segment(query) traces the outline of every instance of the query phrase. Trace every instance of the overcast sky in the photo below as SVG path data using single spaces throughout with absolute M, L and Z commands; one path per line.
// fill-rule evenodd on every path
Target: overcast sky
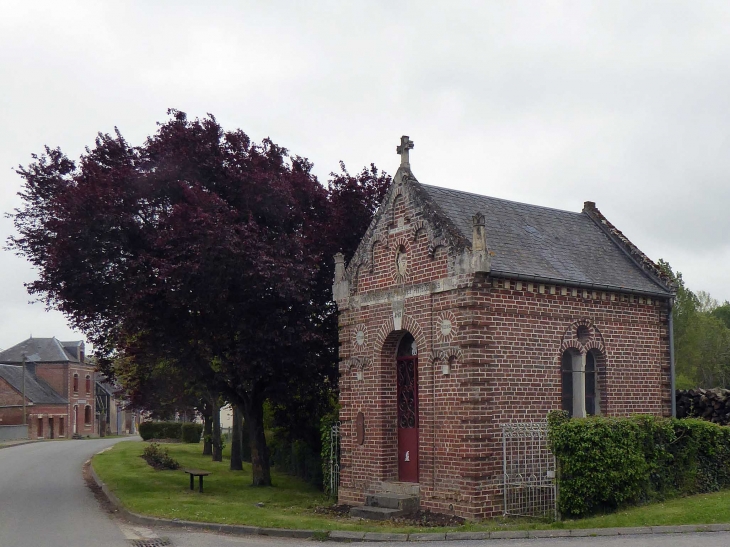
M 20 179 L 12 169 L 48 144 L 76 159 L 99 132 L 111 132 L 116 125 L 131 144 L 139 144 L 174 107 L 193 117 L 213 113 L 226 129 L 240 128 L 256 141 L 267 137 L 314 162 L 316 175 L 324 182 L 342 159 L 352 173 L 371 162 L 392 174 L 399 166 L 395 148 L 404 133 L 415 142 L 410 164 L 420 182 L 574 211 L 589 199 L 654 261 L 662 257 L 682 273 L 691 289 L 708 291 L 719 300 L 730 299 L 730 138 L 730 4 L 726 2 L 629 2 L 344 1 L 82 2 L 3 2 L 0 20 L 0 202 L 3 213 L 19 206 Z M 23 284 L 34 279 L 34 272 L 23 259 L 0 250 L 0 349 L 11 346 L 29 336 L 79 339 L 62 316 L 30 301 Z M 4 242 L 13 231 L 11 220 L 0 219 L 0 238 Z

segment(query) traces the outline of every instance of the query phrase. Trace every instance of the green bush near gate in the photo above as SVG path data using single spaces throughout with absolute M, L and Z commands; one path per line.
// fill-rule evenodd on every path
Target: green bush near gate
M 649 416 L 637 416 L 626 418 L 593 417 L 582 419 L 568 419 L 566 414 L 561 411 L 549 415 L 549 433 L 551 448 L 558 462 L 559 510 L 564 516 L 577 517 L 615 510 L 620 507 L 684 495 L 711 492 L 730 487 L 730 428 L 695 419 L 662 419 Z
M 170 422 L 161 422 L 148 421 L 139 424 L 139 433 L 143 440 L 158 439 L 166 439 L 182 441 L 188 443 L 199 443 L 203 428 L 201 424 L 194 423 Z

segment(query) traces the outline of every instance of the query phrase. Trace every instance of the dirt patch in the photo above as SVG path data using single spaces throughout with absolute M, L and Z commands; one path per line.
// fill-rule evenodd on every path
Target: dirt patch
M 465 524 L 465 519 L 456 516 L 437 513 L 428 510 L 424 511 L 419 511 L 411 515 L 407 516 L 396 517 L 387 521 L 392 524 L 406 526 L 429 527 L 457 527 Z M 351 518 L 349 513 L 351 506 L 342 504 L 315 508 L 315 513 L 328 515 L 333 517 L 342 518 Z
M 90 467 L 91 467 L 90 461 L 87 461 L 83 466 L 83 477 L 87 486 L 92 492 L 99 503 L 103 511 L 109 514 L 117 514 L 118 511 L 114 505 L 110 502 L 108 498 L 103 492 L 100 486 L 97 484 L 92 475 Z
M 143 442 L 153 443 L 166 444 L 181 444 L 183 440 L 177 439 L 172 439 L 168 438 L 156 439 L 152 438 L 154 439 L 149 439 Z
M 336 517 L 349 517 L 349 513 L 351 506 L 343 504 L 344 505 L 317 506 L 313 511 L 318 514 L 323 514 Z
M 412 515 L 405 517 L 395 517 L 392 522 L 409 526 L 432 527 L 457 527 L 465 524 L 465 519 L 457 516 L 435 513 L 428 510 L 424 511 L 419 511 Z

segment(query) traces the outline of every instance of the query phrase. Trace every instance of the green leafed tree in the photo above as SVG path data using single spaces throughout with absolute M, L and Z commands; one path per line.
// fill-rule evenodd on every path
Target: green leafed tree
M 680 272 L 675 273 L 667 262 L 660 260 L 660 267 L 675 280 L 677 288 L 675 304 L 673 309 L 675 352 L 676 384 L 678 389 L 687 389 L 697 387 L 711 388 L 716 387 L 730 388 L 730 304 L 726 303 L 721 306 L 707 292 L 701 291 L 695 293 L 687 287 Z
M 263 417 L 266 400 L 288 410 L 328 408 L 337 379 L 337 326 L 330 292 L 333 274 L 332 254 L 347 247 L 364 232 L 390 178 L 373 167 L 354 177 L 343 171 L 326 189 L 311 172 L 311 163 L 266 139 L 258 145 L 240 130 L 225 131 L 212 115 L 190 121 L 183 112 L 170 110 L 170 118 L 139 146 L 131 146 L 120 134 L 101 134 L 76 163 L 52 147 L 16 172 L 24 179 L 21 207 L 12 214 L 18 234 L 10 239 L 9 248 L 30 260 L 40 275 L 27 289 L 61 312 L 91 340 L 103 367 L 119 356 L 134 357 L 135 367 L 173 362 L 185 386 L 200 384 L 241 409 L 250 441 L 254 485 L 271 485 Z

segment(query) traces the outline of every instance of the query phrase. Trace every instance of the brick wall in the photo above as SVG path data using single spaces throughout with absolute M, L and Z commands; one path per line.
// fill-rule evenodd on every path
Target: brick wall
M 28 408 L 28 434 L 30 439 L 40 439 L 63 438 L 69 436 L 68 423 L 68 418 L 66 405 L 35 405 Z M 39 429 L 39 423 L 43 424 Z
M 422 211 L 409 209 L 410 200 L 391 196 L 391 203 L 374 233 L 369 263 L 351 265 L 350 290 L 352 298 L 338 301 L 340 334 L 340 392 L 342 436 L 340 503 L 362 504 L 366 494 L 398 480 L 395 357 L 398 342 L 406 331 L 412 334 L 418 345 L 419 473 L 421 507 L 476 519 L 501 514 L 501 453 L 500 422 L 543 420 L 549 410 L 561 408 L 561 355 L 568 347 L 597 354 L 600 412 L 614 416 L 640 412 L 668 416 L 671 406 L 666 302 L 626 294 L 589 291 L 577 288 L 490 278 L 482 274 L 464 275 L 458 268 L 459 256 L 436 244 L 418 219 Z M 355 425 L 359 411 L 365 415 L 365 441 L 357 445 Z M 438 290 L 421 290 L 424 284 L 447 278 L 453 280 Z M 588 339 L 578 340 L 577 326 L 588 328 Z
M 22 405 L 22 395 L 15 390 L 7 381 L 0 377 L 0 406 L 11 405 Z
M 56 392 L 65 397 L 67 396 L 68 390 L 68 364 L 62 363 L 44 363 L 36 365 L 36 376 L 42 379 L 52 387 Z
M 20 407 L 4 408 L 0 408 L 0 425 L 20 425 L 23 423 L 22 418 L 22 406 Z

